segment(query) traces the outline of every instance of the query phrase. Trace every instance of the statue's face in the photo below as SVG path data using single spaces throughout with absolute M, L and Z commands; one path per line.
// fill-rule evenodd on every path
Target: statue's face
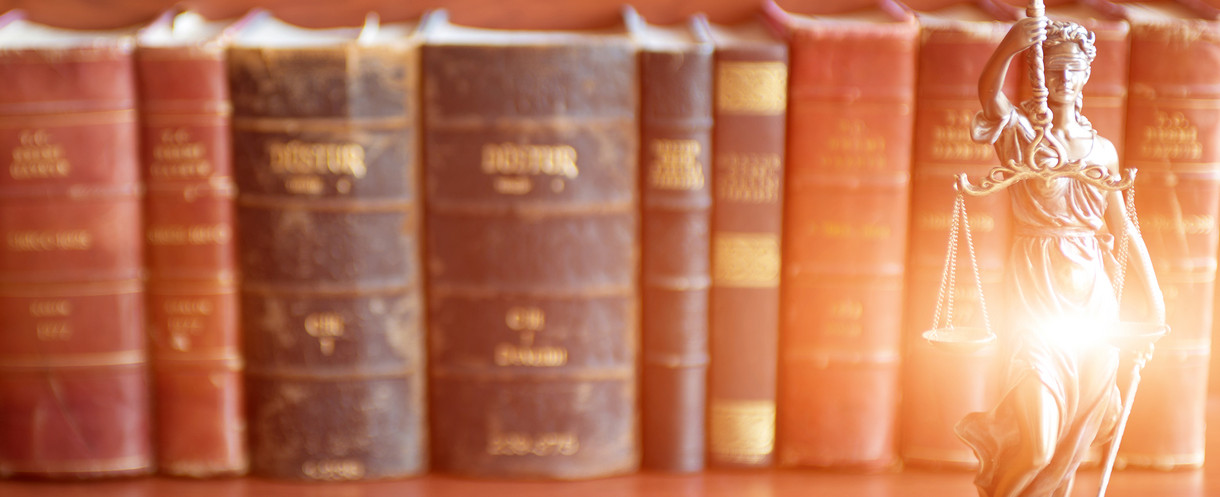
M 1048 98 L 1053 103 L 1074 103 L 1081 92 L 1090 74 L 1088 60 L 1077 44 L 1068 42 L 1054 45 L 1047 47 L 1044 52 L 1045 68 L 1045 81 L 1049 93 Z

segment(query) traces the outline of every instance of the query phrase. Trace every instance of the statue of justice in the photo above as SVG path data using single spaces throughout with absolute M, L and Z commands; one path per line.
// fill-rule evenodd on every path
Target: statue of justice
M 971 124 L 974 141 L 993 145 L 1001 164 L 976 183 L 959 174 L 950 245 L 933 328 L 923 336 L 934 343 L 954 348 L 979 346 L 998 336 L 999 356 L 1006 361 L 1000 400 L 989 411 L 972 413 L 957 423 L 957 436 L 972 448 L 980 462 L 975 482 L 981 497 L 1065 497 L 1071 493 L 1076 471 L 1092 447 L 1108 444 L 1098 496 L 1104 495 L 1144 363 L 1151 357 L 1154 342 L 1168 331 L 1162 295 L 1134 215 L 1134 170 L 1120 171 L 1118 154 L 1110 141 L 1099 135 L 1082 113 L 1082 94 L 1095 54 L 1093 34 L 1078 24 L 1047 20 L 1040 0 L 1033 1 L 1024 19 L 1015 23 L 984 68 L 978 87 L 982 109 Z M 951 310 L 959 231 L 964 233 L 980 290 L 963 195 L 982 195 L 1008 188 L 1014 229 L 1005 282 L 1006 319 L 993 334 L 990 325 L 975 331 L 953 328 Z M 1011 60 L 1023 52 L 1028 58 L 1033 99 L 1014 104 L 1001 90 Z M 1130 287 L 1136 299 L 1123 300 L 1123 287 Z M 1127 379 L 1124 389 L 1119 387 L 1119 377 Z

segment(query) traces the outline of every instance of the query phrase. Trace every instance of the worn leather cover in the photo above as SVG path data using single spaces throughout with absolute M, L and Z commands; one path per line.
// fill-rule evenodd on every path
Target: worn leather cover
M 119 35 L 99 39 L 88 47 L 0 49 L 0 155 L 7 165 L 0 177 L 0 334 L 0 388 L 0 475 L 64 478 L 140 475 L 152 471 L 143 299 L 136 113 L 131 38 Z
M 568 479 L 598 477 L 634 471 L 638 465 L 636 358 L 640 312 L 636 284 L 639 269 L 637 164 L 639 132 L 637 120 L 638 85 L 636 53 L 626 34 L 482 32 L 464 37 L 457 27 L 443 24 L 424 46 L 424 106 L 426 114 L 427 256 L 429 304 L 430 386 L 433 463 L 438 470 L 466 476 Z
M 836 22 L 834 16 L 791 15 L 769 3 L 767 12 L 790 28 L 791 64 L 789 115 L 789 140 L 785 197 L 777 441 L 781 466 L 850 467 L 868 469 L 890 467 L 896 460 L 903 289 L 906 257 L 915 72 L 919 30 L 913 16 L 892 4 L 882 3 L 891 10 L 874 14 L 875 21 Z
M 1165 299 L 1167 320 L 1172 332 L 1157 343 L 1155 353 L 1144 372 L 1119 454 L 1119 465 L 1165 469 L 1200 467 L 1204 461 L 1204 423 L 1207 398 L 1207 365 L 1210 351 L 1220 212 L 1220 95 L 1220 22 L 1213 13 L 1209 19 L 1182 18 L 1163 24 L 1133 22 L 1131 33 L 1131 66 L 1127 121 L 1126 167 L 1137 168 L 1136 203 L 1140 223 Z
M 248 405 L 251 472 L 257 475 L 306 480 L 347 480 L 401 477 L 420 473 L 427 468 L 418 187 L 418 40 L 414 38 L 378 44 L 337 43 L 303 48 L 231 47 L 227 56 L 233 109 L 234 173 L 239 192 L 237 209 L 243 344 L 247 362 L 246 397 Z
M 764 23 L 755 19 L 735 25 L 711 27 L 716 48 L 714 67 L 713 206 L 711 227 L 712 279 L 709 326 L 711 356 L 708 383 L 708 464 L 722 467 L 765 467 L 773 464 L 776 403 L 776 362 L 779 327 L 779 273 L 788 69 L 788 45 Z
M 247 467 L 246 430 L 242 386 L 233 207 L 236 191 L 233 183 L 229 133 L 231 113 L 224 59 L 224 44 L 218 40 L 162 46 L 141 44 L 135 53 L 141 108 L 141 158 L 146 191 L 144 202 L 150 350 L 156 401 L 156 454 L 160 473 L 197 477 L 244 473 Z
M 963 173 L 977 181 L 999 164 L 992 146 L 973 142 L 969 124 L 980 108 L 976 87 L 983 67 L 1011 26 L 1011 22 L 966 20 L 933 12 L 918 14 L 922 29 L 917 80 L 911 188 L 911 207 L 903 338 L 902 395 L 899 435 L 900 454 L 905 464 L 968 468 L 977 465 L 975 454 L 957 438 L 953 427 L 968 413 L 989 410 L 998 399 L 999 359 L 995 346 L 969 353 L 940 350 L 921 337 L 933 324 L 954 212 L 955 176 Z M 1009 198 L 1006 189 L 984 197 L 968 197 L 966 202 L 983 290 L 980 298 L 967 250 L 964 227 L 959 230 L 959 256 L 951 317 L 945 307 L 940 319 L 952 319 L 951 325 L 984 328 L 988 321 L 992 327 L 1003 326 L 1003 277 L 1009 250 Z M 1016 83 L 1024 74 L 1011 68 L 1005 93 L 1016 99 Z
M 642 309 L 640 390 L 641 400 L 642 464 L 644 468 L 680 472 L 696 472 L 704 468 L 706 387 L 708 359 L 708 308 L 710 283 L 709 230 L 712 199 L 711 153 L 712 103 L 712 49 L 702 23 L 688 23 L 687 38 L 681 44 L 665 43 L 641 34 L 640 68 L 641 92 L 640 180 L 642 228 L 642 266 L 641 283 Z

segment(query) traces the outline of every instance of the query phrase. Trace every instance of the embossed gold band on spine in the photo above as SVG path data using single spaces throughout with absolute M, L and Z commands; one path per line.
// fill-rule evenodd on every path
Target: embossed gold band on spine
M 332 198 L 309 197 L 293 195 L 271 195 L 242 193 L 238 195 L 237 205 L 241 207 L 272 209 L 289 208 L 310 211 L 345 212 L 392 212 L 409 211 L 418 208 L 415 201 L 408 198 L 368 199 Z
M 1118 456 L 1116 466 L 1122 467 L 1153 468 L 1162 470 L 1201 467 L 1205 461 L 1205 453 L 1201 451 L 1190 453 L 1166 454 L 1139 454 L 1125 453 Z
M 94 473 L 136 471 L 151 468 L 151 458 L 144 456 L 128 456 L 119 458 L 82 460 L 76 461 L 49 461 L 43 460 L 35 461 L 0 460 L 0 474 L 9 473 Z
M 151 297 L 165 295 L 217 296 L 233 295 L 237 293 L 237 280 L 235 275 L 230 274 L 204 278 L 165 278 L 151 279 L 145 288 L 145 292 Z
M 206 195 L 224 199 L 235 198 L 237 194 L 237 189 L 232 177 L 228 176 L 208 176 L 210 177 L 183 179 L 152 179 L 145 182 L 146 192 L 150 194 L 181 194 L 184 198 L 191 200 Z
M 143 366 L 147 364 L 147 352 L 142 349 L 114 352 L 84 353 L 59 354 L 52 356 L 12 356 L 0 355 L 0 369 L 8 373 L 23 372 L 36 372 L 51 369 L 59 370 L 75 368 L 106 368 Z
M 147 110 L 143 113 L 141 123 L 145 127 L 187 126 L 191 125 L 208 127 L 212 126 L 219 127 L 228 125 L 231 117 L 231 109 L 227 107 L 204 109 L 196 109 L 177 107 L 170 108 L 166 107 L 155 113 Z
M 80 112 L 70 112 L 11 114 L 0 114 L 0 128 L 71 127 L 93 125 L 136 123 L 137 115 L 136 109 L 131 108 L 114 110 L 104 110 Z
M 142 293 L 144 288 L 142 279 L 124 279 L 122 280 L 96 282 L 32 283 L 0 282 L 0 297 L 36 298 L 57 297 L 82 297 L 122 295 Z
M 714 399 L 709 399 L 708 440 L 709 452 L 720 461 L 744 464 L 758 464 L 773 454 L 776 428 L 776 402 L 769 400 L 737 399 Z
M 150 362 L 154 368 L 162 368 L 171 367 L 175 369 L 187 367 L 208 368 L 221 368 L 231 371 L 241 371 L 245 366 L 244 361 L 238 350 L 234 349 L 221 349 L 206 351 L 156 351 Z
M 364 297 L 399 294 L 411 294 L 419 291 L 420 284 L 414 282 L 410 284 L 395 283 L 385 284 L 352 282 L 338 283 L 330 283 L 316 282 L 287 284 L 283 283 L 263 282 L 244 278 L 240 286 L 240 293 L 244 295 L 270 295 L 279 297 L 290 296 L 301 296 Z
M 371 118 L 349 117 L 321 118 L 314 117 L 308 118 L 283 118 L 236 116 L 232 118 L 232 126 L 234 130 L 245 131 L 290 133 L 328 131 L 343 131 L 353 129 L 385 129 L 408 128 L 415 123 L 414 119 L 406 115 L 382 118 Z
M 357 381 L 377 379 L 405 378 L 424 375 L 426 371 L 417 365 L 386 367 L 359 367 L 327 368 L 312 366 L 293 367 L 289 366 L 272 366 L 260 365 L 256 367 L 252 365 L 245 370 L 245 374 L 252 377 L 273 378 L 277 380 L 292 379 L 332 381 Z
M 480 367 L 448 367 L 433 365 L 429 370 L 430 376 L 435 379 L 456 379 L 482 381 L 510 381 L 516 383 L 527 382 L 531 380 L 543 382 L 614 381 L 632 379 L 636 377 L 635 365 L 626 365 L 619 367 L 584 367 L 571 365 L 554 368 L 523 368 L 509 370 L 489 363 Z
M 647 275 L 642 277 L 642 286 L 650 288 L 679 292 L 705 290 L 711 287 L 712 280 L 710 277 L 701 275 L 697 276 L 673 276 Z
M 527 297 L 540 299 L 563 300 L 581 300 L 593 298 L 632 298 L 636 295 L 635 286 L 624 286 L 610 285 L 595 287 L 573 288 L 540 288 L 506 289 L 501 285 L 463 285 L 433 281 L 428 288 L 429 297 L 435 299 L 447 298 L 492 299 L 507 297 Z
M 432 214 L 447 215 L 462 215 L 483 217 L 490 216 L 511 216 L 515 218 L 527 217 L 531 219 L 597 215 L 614 215 L 633 212 L 638 208 L 636 202 L 629 200 L 614 202 L 573 204 L 569 203 L 536 202 L 524 201 L 516 202 L 494 201 L 483 202 L 461 201 L 447 201 L 439 199 L 428 199 L 428 209 Z

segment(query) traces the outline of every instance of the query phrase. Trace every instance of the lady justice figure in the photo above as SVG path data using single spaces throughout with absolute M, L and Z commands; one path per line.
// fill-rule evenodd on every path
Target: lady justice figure
M 957 426 L 958 435 L 973 448 L 981 463 L 975 482 L 982 497 L 1067 496 L 1071 491 L 1074 473 L 1093 445 L 1104 444 L 1113 437 L 1120 417 L 1121 401 L 1116 381 L 1120 350 L 1103 338 L 1119 321 L 1119 300 L 1113 275 L 1118 274 L 1112 241 L 1126 230 L 1130 250 L 1126 286 L 1146 299 L 1143 320 L 1164 323 L 1164 303 L 1145 246 L 1128 217 L 1121 192 L 1096 186 L 1077 177 L 1028 178 L 1010 185 L 1014 238 L 1006 277 L 1008 313 L 1000 335 L 1001 356 L 1008 359 L 1002 399 L 991 411 L 968 414 Z M 973 122 L 974 141 L 993 144 L 999 159 L 1042 169 L 1100 166 L 1116 179 L 1119 173 L 1117 151 L 1081 114 L 1081 93 L 1095 55 L 1093 34 L 1077 24 L 1050 21 L 1040 16 L 1017 21 L 988 62 L 979 84 L 982 109 Z M 1044 54 L 1046 101 L 1012 104 L 1000 90 L 1010 63 L 1017 54 L 1040 43 Z M 1049 106 L 1051 127 L 1044 126 Z

